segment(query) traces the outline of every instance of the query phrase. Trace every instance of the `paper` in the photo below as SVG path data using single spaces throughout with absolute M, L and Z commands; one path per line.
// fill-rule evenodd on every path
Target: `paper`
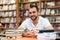
M 37 35 L 37 39 L 40 40 L 49 40 L 56 39 L 56 33 L 40 33 Z

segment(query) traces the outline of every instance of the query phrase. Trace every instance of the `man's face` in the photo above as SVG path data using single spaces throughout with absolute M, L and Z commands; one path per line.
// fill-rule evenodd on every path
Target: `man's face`
M 36 8 L 34 7 L 32 8 L 30 8 L 29 11 L 29 16 L 32 20 L 36 20 L 38 16 L 38 13 Z

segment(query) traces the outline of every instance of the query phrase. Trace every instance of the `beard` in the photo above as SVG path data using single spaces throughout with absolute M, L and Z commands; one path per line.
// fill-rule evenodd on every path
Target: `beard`
M 37 16 L 32 16 L 30 17 L 33 21 L 37 19 Z

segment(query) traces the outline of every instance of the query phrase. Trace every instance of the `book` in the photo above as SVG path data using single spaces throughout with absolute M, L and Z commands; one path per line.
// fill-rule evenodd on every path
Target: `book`
M 52 2 L 46 2 L 47 7 L 50 7 L 55 6 L 55 2 L 54 1 Z
M 24 0 L 19 0 L 19 2 L 24 2 Z
M 9 29 L 9 24 L 5 24 L 5 28 L 8 29 Z
M 24 17 L 26 17 L 25 14 L 26 11 L 25 10 L 20 12 L 21 14 L 22 19 Z
M 15 3 L 15 0 L 10 0 L 10 3 Z
M 12 5 L 12 10 L 16 10 L 16 5 Z
M 15 0 L 3 0 L 3 4 L 6 4 L 15 3 Z
M 57 1 L 56 4 L 56 6 L 60 6 L 60 1 Z
M 23 4 L 20 4 L 20 9 L 23 9 Z
M 60 14 L 60 9 L 57 9 L 57 14 Z
M 5 13 L 3 11 L 2 13 L 2 17 L 5 17 Z
M 50 12 L 52 16 L 53 15 L 55 14 L 55 10 L 53 9 L 52 8 Z
M 56 18 L 56 22 L 60 22 L 60 17 L 58 15 Z
M 1 23 L 4 23 L 4 18 L 1 18 Z
M 11 21 L 9 22 L 15 23 L 16 22 L 16 18 L 11 18 Z
M 9 10 L 12 10 L 12 5 L 9 5 Z
M 13 24 L 9 24 L 9 28 L 14 28 L 14 25 Z
M 5 12 L 5 17 L 8 17 L 9 16 L 9 12 Z
M 46 15 L 50 15 L 50 10 L 52 9 L 46 9 Z
M 12 13 L 14 17 L 15 15 L 16 17 L 16 11 L 15 11 Z
M 40 0 L 29 0 L 29 2 L 33 2 L 38 1 Z
M 23 5 L 24 10 L 25 9 L 29 9 L 30 7 L 30 5 L 31 4 L 27 3 Z
M 2 4 L 2 0 L 0 0 L 0 4 Z
M 43 2 L 43 8 L 46 8 L 47 7 L 46 2 Z
M 4 22 L 6 23 L 10 23 L 10 18 L 4 18 Z
M 41 8 L 43 8 L 43 1 L 41 4 Z
M 26 17 L 29 16 L 29 12 L 30 11 L 26 10 L 25 15 Z
M 3 6 L 0 6 L 0 12 L 2 10 Z
M 9 5 L 9 10 L 16 10 L 16 5 L 15 4 L 13 5 Z
M 0 18 L 2 16 L 2 12 L 0 12 Z
M 13 13 L 11 12 L 9 12 L 9 17 L 11 17 Z
M 8 10 L 8 5 L 4 5 L 6 6 L 3 6 L 2 10 Z
M 46 11 L 47 10 L 43 9 L 42 8 L 41 15 L 46 15 Z
M 8 4 L 9 2 L 9 0 L 3 0 L 3 4 Z

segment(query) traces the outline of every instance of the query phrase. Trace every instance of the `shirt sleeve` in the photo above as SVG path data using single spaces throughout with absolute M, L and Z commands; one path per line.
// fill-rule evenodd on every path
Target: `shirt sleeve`
M 46 18 L 44 22 L 44 25 L 45 27 L 52 26 L 47 18 Z
M 26 28 L 26 21 L 22 22 L 22 23 L 19 27 L 18 29 L 21 29 L 25 30 Z

